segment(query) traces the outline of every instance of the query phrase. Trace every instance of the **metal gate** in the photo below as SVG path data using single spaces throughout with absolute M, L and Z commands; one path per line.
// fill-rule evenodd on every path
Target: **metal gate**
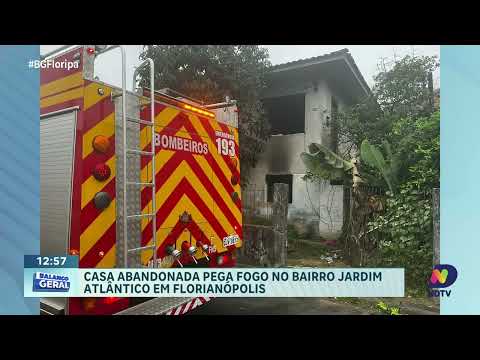
M 265 189 L 248 189 L 242 191 L 242 210 L 243 220 L 244 224 L 251 225 L 258 224 L 267 225 L 271 225 L 272 217 L 272 203 L 267 202 L 267 197 Z
M 238 263 L 242 266 L 261 267 L 277 267 L 286 265 L 287 243 L 287 226 L 288 198 L 288 185 L 284 184 L 274 184 L 273 202 L 268 202 L 265 190 L 242 190 L 242 209 L 244 222 L 243 227 L 243 246 L 239 251 Z

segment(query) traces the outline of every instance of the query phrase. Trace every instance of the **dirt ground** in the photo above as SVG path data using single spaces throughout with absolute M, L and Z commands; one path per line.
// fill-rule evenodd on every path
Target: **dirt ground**
M 329 298 L 323 299 L 339 304 L 348 304 L 360 312 L 366 312 L 370 314 L 391 314 L 391 309 L 398 310 L 399 315 L 436 315 L 440 313 L 440 308 L 438 300 L 426 297 L 412 297 L 407 294 L 406 298 Z M 331 267 L 344 268 L 350 267 L 342 258 L 342 251 L 336 248 L 335 244 L 330 243 L 319 240 L 296 239 L 289 242 L 289 246 L 287 260 L 287 266 L 292 267 L 310 267 L 327 268 Z

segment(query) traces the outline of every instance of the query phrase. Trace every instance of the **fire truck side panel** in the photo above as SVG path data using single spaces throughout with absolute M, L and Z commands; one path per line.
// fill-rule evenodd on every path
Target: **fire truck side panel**
M 82 154 L 79 166 L 82 170 L 79 176 L 81 180 L 81 207 L 80 222 L 81 226 L 79 250 L 81 267 L 111 268 L 116 266 L 116 227 L 117 213 L 116 183 L 115 124 L 115 109 L 110 97 L 112 89 L 106 85 L 90 81 L 86 81 L 84 96 L 82 139 Z M 112 202 L 104 209 L 98 209 L 95 204 L 95 195 L 102 192 L 107 194 Z M 100 180 L 95 178 L 93 171 L 97 165 L 107 165 L 111 171 L 108 178 Z M 108 140 L 108 145 L 104 151 L 99 151 L 93 148 L 94 139 L 101 136 Z
M 71 220 L 78 224 L 78 240 L 76 247 L 72 245 L 70 250 L 79 254 L 81 268 L 112 268 L 118 266 L 117 259 L 117 191 L 116 187 L 117 171 L 115 112 L 115 106 L 111 99 L 112 87 L 96 81 L 84 80 L 84 87 L 82 113 L 82 121 L 79 128 L 81 147 L 76 162 L 76 175 L 74 181 L 78 181 L 79 197 L 79 214 Z M 128 306 L 129 299 L 107 298 L 69 298 L 69 314 L 111 314 L 121 310 Z M 110 201 L 106 208 L 98 208 L 95 203 L 95 196 L 102 193 L 107 195 Z M 103 167 L 107 166 L 109 170 L 108 176 L 98 179 L 93 171 L 99 166 Z M 104 145 L 101 149 L 93 145 L 101 137 Z

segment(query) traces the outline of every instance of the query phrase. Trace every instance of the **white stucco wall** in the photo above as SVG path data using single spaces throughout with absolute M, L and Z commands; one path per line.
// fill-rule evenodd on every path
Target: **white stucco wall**
M 327 83 L 319 80 L 315 90 L 313 86 L 303 86 L 305 93 L 305 133 L 275 136 L 271 137 L 257 165 L 251 172 L 249 189 L 266 189 L 265 175 L 270 174 L 274 175 L 293 174 L 292 193 L 292 202 L 289 206 L 289 219 L 293 222 L 309 222 L 315 224 L 319 234 L 323 237 L 329 239 L 336 239 L 341 232 L 343 221 L 343 186 L 332 186 L 326 181 L 320 184 L 305 181 L 301 178 L 305 175 L 305 167 L 300 158 L 301 153 L 308 150 L 308 145 L 312 142 L 321 143 L 328 146 L 329 130 L 325 125 L 331 111 L 331 91 Z M 289 95 L 288 89 L 281 89 L 281 96 Z M 336 99 L 341 109 L 343 105 L 342 99 Z M 295 88 L 292 92 L 296 92 Z
M 316 90 L 312 87 L 307 88 L 305 95 L 305 139 L 307 147 L 311 142 L 322 143 L 326 143 L 328 139 L 328 130 L 325 126 L 327 118 L 330 114 L 331 106 L 331 92 L 326 82 L 320 81 Z
M 320 183 L 303 181 L 303 174 L 295 174 L 293 177 L 293 194 L 292 203 L 289 207 L 289 220 L 293 223 L 303 220 L 307 222 L 314 222 L 317 227 L 318 234 L 325 239 L 336 239 L 341 233 L 343 222 L 343 186 L 332 186 L 327 180 Z

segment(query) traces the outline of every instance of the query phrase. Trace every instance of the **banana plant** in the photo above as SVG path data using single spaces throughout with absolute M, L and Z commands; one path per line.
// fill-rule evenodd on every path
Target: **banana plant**
M 395 193 L 398 185 L 398 176 L 400 168 L 400 160 L 398 155 L 393 153 L 390 144 L 385 140 L 382 145 L 386 158 L 385 158 L 380 150 L 375 146 L 369 143 L 369 142 L 366 138 L 361 145 L 361 160 L 368 165 L 375 169 L 381 174 L 391 193 Z
M 364 140 L 361 145 L 360 154 L 361 164 L 356 159 L 346 160 L 336 154 L 324 145 L 313 143 L 309 145 L 309 153 L 305 152 L 301 154 L 301 158 L 310 174 L 328 180 L 335 180 L 352 181 L 354 185 L 363 182 L 375 186 L 382 186 L 382 180 L 370 173 L 361 163 L 363 163 L 378 171 L 389 188 L 390 192 L 395 193 L 398 182 L 398 175 L 400 167 L 400 161 L 399 156 L 393 153 L 390 145 L 386 140 L 382 144 L 383 150 L 386 156 L 386 159 L 380 150 L 375 146 L 370 144 L 368 140 Z
M 301 154 L 301 158 L 309 172 L 314 175 L 327 180 L 344 180 L 352 177 L 347 174 L 354 168 L 354 163 L 346 160 L 336 154 L 326 147 L 320 144 L 313 143 L 309 145 L 309 153 L 304 152 Z

